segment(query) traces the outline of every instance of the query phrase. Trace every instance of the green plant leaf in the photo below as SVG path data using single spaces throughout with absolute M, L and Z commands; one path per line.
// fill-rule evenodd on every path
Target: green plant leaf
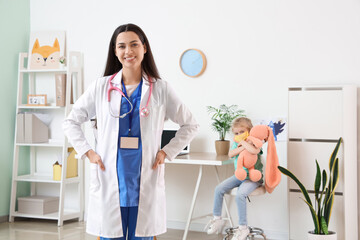
M 315 197 L 317 201 L 319 198 L 319 191 L 321 183 L 321 173 L 319 165 L 317 159 L 316 161 L 316 167 L 317 167 L 315 180 L 314 185 Z
M 321 184 L 321 173 L 319 165 L 317 160 L 315 160 L 316 162 L 316 167 L 317 167 L 315 180 L 314 184 L 315 200 L 316 205 L 315 206 L 315 210 L 317 210 L 317 215 L 320 216 L 321 205 L 320 198 L 319 194 L 320 195 L 319 191 Z
M 225 140 L 226 134 L 230 131 L 232 122 L 235 118 L 242 116 L 245 116 L 243 110 L 239 110 L 237 105 L 232 105 L 228 106 L 224 104 L 222 104 L 218 108 L 211 106 L 207 106 L 207 110 L 211 117 L 211 121 L 212 119 L 213 121 L 211 125 L 213 131 L 218 132 L 220 140 Z
M 322 193 L 323 193 L 326 187 L 327 179 L 327 174 L 325 170 L 323 170 L 322 175 L 323 175 L 322 180 Z
M 335 159 L 339 150 L 341 142 L 342 142 L 342 138 L 340 137 L 337 142 L 336 146 L 333 151 L 330 157 L 329 164 L 329 168 L 331 173 L 332 171 L 332 167 L 333 169 Z
M 314 208 L 313 208 L 312 204 L 307 201 L 303 199 L 302 200 L 309 206 L 309 210 L 310 209 L 314 224 L 315 228 L 314 232 L 315 234 L 319 234 L 320 232 L 320 226 L 319 219 L 316 213 Z
M 296 176 L 287 169 L 280 166 L 278 166 L 278 168 L 280 171 L 280 172 L 289 177 L 293 180 L 295 181 L 295 182 L 299 187 L 305 198 L 307 202 L 309 202 L 312 207 L 312 203 L 308 193 L 306 189 L 303 185 L 297 178 Z
M 334 194 L 331 194 L 324 204 L 325 206 L 324 213 L 323 215 L 325 220 L 327 224 L 328 226 L 329 224 L 332 211 L 332 208 L 334 200 Z
M 333 171 L 333 181 L 332 179 L 333 183 L 333 189 L 332 187 L 331 191 L 334 192 L 336 187 L 337 187 L 339 179 L 339 160 L 337 157 L 335 160 Z
M 338 163 L 339 161 L 337 157 L 334 162 L 333 173 L 333 181 L 332 179 L 333 185 L 333 189 L 328 189 L 329 194 L 328 195 L 329 197 L 324 202 L 325 208 L 324 213 L 324 217 L 327 224 L 328 225 L 329 225 L 330 217 L 331 219 L 332 208 L 334 200 L 335 193 L 335 189 L 337 186 L 339 178 L 339 174 L 338 169 L 339 171 L 339 165 Z
M 321 214 L 319 215 L 324 216 L 326 211 L 327 211 L 327 207 L 326 203 L 328 198 L 329 200 L 330 194 L 328 190 L 328 188 L 326 188 L 324 192 L 324 200 L 321 202 L 323 203 L 321 207 Z
M 326 195 L 326 188 L 327 178 L 327 174 L 325 170 L 323 170 L 322 175 L 323 176 L 322 179 L 322 189 L 320 197 L 318 201 L 318 216 L 322 216 L 322 213 L 324 209 L 324 204 L 320 204 L 324 201 L 322 201 L 325 196 L 323 195 Z
M 326 235 L 328 234 L 328 226 L 326 222 L 324 217 L 322 215 L 321 220 L 321 228 L 322 232 Z

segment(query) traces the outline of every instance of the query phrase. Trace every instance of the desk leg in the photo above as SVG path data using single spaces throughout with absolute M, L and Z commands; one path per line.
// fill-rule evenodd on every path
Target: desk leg
M 226 199 L 226 197 L 224 194 L 224 201 L 223 201 L 227 217 L 229 221 L 231 227 L 233 227 L 233 224 L 230 213 L 229 212 Z M 215 171 L 216 175 L 216 177 L 219 184 L 220 182 L 220 180 L 218 172 L 217 166 L 214 166 Z
M 191 205 L 190 210 L 187 221 L 183 237 L 183 240 L 186 240 L 190 224 L 191 221 L 194 208 L 197 196 L 199 187 L 201 181 L 202 175 L 202 165 L 200 165 L 199 168 L 199 172 L 197 181 Z

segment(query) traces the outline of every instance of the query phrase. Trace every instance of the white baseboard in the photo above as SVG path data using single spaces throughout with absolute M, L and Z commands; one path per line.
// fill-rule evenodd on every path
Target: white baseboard
M 287 240 L 289 239 L 289 235 L 288 232 L 282 232 L 265 229 L 264 228 L 264 232 L 266 235 L 268 240 Z M 167 221 L 167 228 L 171 229 L 184 230 L 186 225 L 186 223 L 185 222 L 175 221 Z M 191 223 L 189 229 L 190 231 L 203 232 L 206 225 L 207 224 L 199 223 Z
M 185 222 L 175 221 L 167 221 L 167 228 L 180 230 L 184 230 L 186 225 L 186 223 Z M 189 229 L 190 231 L 203 232 L 206 225 L 201 223 L 191 223 Z
M 8 222 L 9 218 L 9 216 L 7 215 L 5 216 L 0 216 L 0 223 L 7 222 Z

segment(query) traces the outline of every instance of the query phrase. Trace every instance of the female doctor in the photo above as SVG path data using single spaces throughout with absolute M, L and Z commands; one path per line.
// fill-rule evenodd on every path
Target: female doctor
M 171 160 L 191 141 L 198 132 L 199 126 L 186 106 L 182 103 L 168 83 L 160 78 L 152 54 L 147 37 L 139 27 L 133 24 L 126 24 L 118 27 L 111 38 L 104 77 L 97 79 L 76 102 L 68 117 L 63 124 L 65 134 L 79 155 L 83 158 L 88 157 L 90 161 L 91 177 L 89 191 L 89 204 L 86 229 L 88 233 L 99 236 L 103 239 L 130 239 L 147 240 L 166 231 L 166 214 L 164 172 L 164 161 L 165 157 Z M 97 116 L 97 129 L 98 134 L 96 150 L 92 149 L 84 137 L 81 124 Z M 181 125 L 176 135 L 164 148 L 160 150 L 160 143 L 164 122 L 167 118 Z

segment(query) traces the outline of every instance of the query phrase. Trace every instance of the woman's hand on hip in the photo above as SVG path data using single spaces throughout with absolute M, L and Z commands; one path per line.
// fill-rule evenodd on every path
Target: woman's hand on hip
M 166 154 L 163 150 L 159 150 L 161 151 L 158 151 L 156 156 L 155 163 L 153 165 L 152 169 L 156 169 L 157 168 L 159 164 L 164 164 L 165 160 Z
M 91 163 L 98 164 L 101 169 L 101 170 L 105 171 L 105 168 L 102 161 L 100 156 L 94 151 L 92 149 L 85 153 L 85 154 L 89 159 Z

